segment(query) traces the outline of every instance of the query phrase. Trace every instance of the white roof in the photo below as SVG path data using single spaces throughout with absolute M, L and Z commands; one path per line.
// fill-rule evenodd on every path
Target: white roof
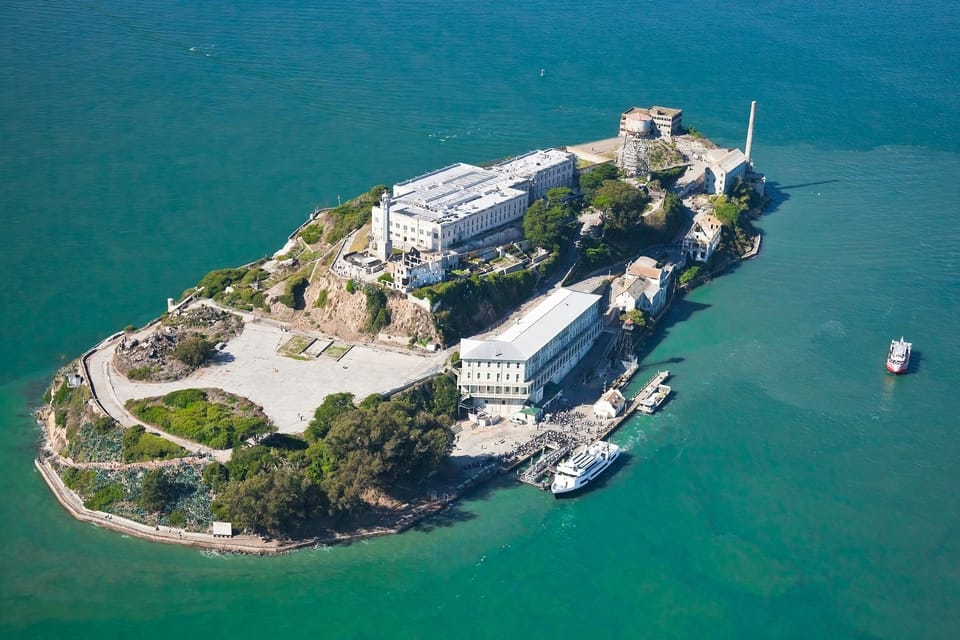
M 746 158 L 743 152 L 738 149 L 721 149 L 711 149 L 707 153 L 710 163 L 715 165 L 725 172 L 729 173 L 741 165 L 746 163 Z
M 508 175 L 524 179 L 530 179 L 536 176 L 538 172 L 551 168 L 574 162 L 574 155 L 570 153 L 556 149 L 548 149 L 546 150 L 535 150 L 505 161 L 494 166 L 492 170 Z
M 212 531 L 214 536 L 232 536 L 232 523 L 228 522 L 214 521 L 212 525 Z
M 462 339 L 460 353 L 462 359 L 504 361 L 525 361 L 534 355 L 570 324 L 599 301 L 601 296 L 561 288 L 548 297 L 514 324 L 497 336 L 489 340 Z
M 514 188 L 515 180 L 500 173 L 463 163 L 458 163 L 394 185 L 391 214 L 404 214 L 436 222 L 446 222 L 461 218 L 513 199 L 526 196 L 526 191 Z

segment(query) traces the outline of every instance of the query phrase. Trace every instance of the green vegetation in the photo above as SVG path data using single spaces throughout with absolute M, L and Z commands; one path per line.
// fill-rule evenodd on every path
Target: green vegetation
M 378 282 L 385 283 L 394 283 L 394 278 L 392 274 L 388 273 L 382 273 L 377 279 Z
M 299 354 L 310 345 L 313 339 L 300 335 L 294 335 L 279 348 L 279 351 L 285 355 L 291 356 L 295 356 Z
M 685 133 L 695 139 L 702 139 L 705 137 L 702 133 L 692 126 L 685 126 Z
M 646 241 L 653 243 L 659 242 L 668 243 L 679 232 L 684 223 L 683 207 L 680 197 L 671 191 L 665 195 L 662 207 L 644 218 L 644 226 L 646 233 Z
M 95 491 L 91 497 L 84 501 L 84 507 L 91 510 L 98 511 L 104 511 L 116 502 L 123 500 L 125 496 L 123 489 L 117 483 L 110 483 Z
M 556 188 L 548 191 L 546 198 L 535 201 L 527 210 L 523 219 L 524 234 L 526 239 L 536 246 L 549 250 L 559 250 L 561 245 L 569 243 L 575 231 L 573 223 L 576 218 L 578 210 L 574 203 L 572 190 L 564 188 Z
M 649 323 L 649 316 L 642 310 L 637 309 L 621 314 L 620 319 L 621 322 L 631 321 L 636 329 L 646 329 Z
M 247 268 L 223 269 L 211 271 L 202 278 L 196 287 L 201 288 L 200 295 L 239 309 L 251 310 L 255 307 L 267 308 L 262 290 L 263 284 L 270 278 L 270 274 L 258 266 Z
M 413 291 L 415 297 L 426 298 L 435 304 L 440 301 L 441 307 L 434 315 L 434 323 L 445 343 L 455 342 L 463 336 L 475 334 L 494 320 L 525 301 L 533 294 L 539 275 L 528 269 L 505 275 L 496 273 L 483 277 L 473 275 L 464 279 L 439 283 Z
M 150 513 L 154 513 L 162 511 L 166 508 L 168 502 L 172 496 L 172 488 L 163 468 L 155 468 L 147 471 L 142 480 L 139 501 L 140 506 L 146 511 Z
M 155 373 L 159 372 L 160 368 L 158 365 L 145 365 L 138 367 L 134 367 L 127 372 L 126 376 L 129 380 L 138 381 L 143 381 L 150 380 Z
M 182 457 L 189 455 L 187 451 L 178 445 L 160 436 L 146 432 L 143 426 L 136 425 L 126 429 L 122 436 L 122 460 L 127 463 L 151 460 L 164 460 Z
M 287 281 L 284 294 L 278 296 L 278 301 L 291 309 L 300 310 L 304 309 L 306 305 L 304 294 L 309 284 L 308 277 L 300 275 L 301 276 L 293 276 Z
M 318 407 L 307 431 L 307 443 L 290 437 L 276 442 L 271 437 L 258 446 L 237 448 L 227 466 L 212 463 L 203 470 L 204 483 L 219 491 L 211 508 L 216 516 L 233 522 L 238 528 L 276 535 L 295 533 L 331 525 L 336 519 L 363 511 L 372 495 L 388 492 L 399 485 L 415 485 L 423 481 L 449 454 L 454 436 L 446 426 L 456 409 L 458 399 L 455 380 L 448 376 L 441 376 L 388 400 L 373 396 L 354 407 L 352 394 L 332 394 Z
M 172 352 L 173 357 L 190 367 L 195 368 L 200 366 L 210 358 L 214 351 L 214 345 L 209 341 L 197 335 L 190 335 L 177 343 Z
M 596 192 L 604 182 L 618 179 L 618 170 L 612 163 L 608 163 L 597 166 L 589 171 L 582 172 L 579 177 L 579 188 L 586 202 L 592 201 Z
M 221 391 L 192 389 L 170 392 L 161 398 L 149 398 L 141 400 L 129 400 L 125 406 L 140 419 L 159 428 L 164 431 L 218 449 L 234 448 L 249 438 L 256 438 L 276 430 L 260 409 L 247 400 Z
M 351 294 L 355 293 L 357 289 L 357 284 L 352 278 L 347 280 L 345 287 L 346 291 Z
M 316 299 L 314 303 L 314 307 L 319 308 L 324 308 L 328 301 L 328 289 L 321 289 L 318 294 Z
M 387 297 L 384 291 L 381 287 L 370 285 L 366 285 L 364 289 L 366 301 L 366 317 L 364 328 L 367 332 L 375 334 L 390 324 L 391 320 L 390 310 L 387 305 Z
M 322 229 L 318 224 L 314 223 L 303 228 L 300 235 L 304 242 L 311 246 L 316 243 L 322 238 Z
M 331 344 L 322 352 L 323 355 L 338 360 L 344 356 L 352 347 L 351 345 Z
M 684 285 L 696 279 L 700 276 L 702 270 L 701 266 L 694 265 L 685 269 L 680 275 L 679 280 L 680 284 Z
M 597 189 L 591 203 L 596 208 L 602 211 L 605 229 L 617 231 L 629 236 L 636 236 L 641 230 L 642 216 L 646 207 L 650 200 L 648 195 L 643 191 L 629 184 L 620 181 L 608 180 Z
M 67 487 L 81 495 L 89 495 L 93 493 L 96 487 L 97 479 L 95 470 L 91 468 L 86 468 L 64 467 L 61 471 L 61 478 Z
M 686 166 L 682 166 L 664 170 L 650 171 L 650 177 L 651 181 L 657 181 L 663 189 L 670 189 L 686 171 Z
M 341 205 L 326 214 L 328 226 L 324 239 L 327 243 L 332 244 L 347 236 L 350 232 L 361 227 L 369 221 L 372 207 L 379 202 L 380 197 L 388 188 L 384 185 L 377 185 L 368 192 Z

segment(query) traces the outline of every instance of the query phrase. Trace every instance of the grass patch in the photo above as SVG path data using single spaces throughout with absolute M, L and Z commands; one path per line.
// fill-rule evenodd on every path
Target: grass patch
M 371 224 L 368 222 L 359 229 L 355 235 L 347 253 L 360 252 L 365 250 L 369 243 Z
M 322 353 L 326 356 L 330 357 L 336 360 L 340 360 L 352 347 L 352 345 L 348 345 L 330 344 Z
M 168 433 L 189 439 L 215 449 L 223 449 L 235 447 L 248 439 L 274 432 L 276 428 L 258 406 L 246 399 L 217 390 L 186 389 L 172 392 L 164 396 L 126 402 L 127 409 L 140 419 Z
M 153 460 L 164 460 L 188 456 L 189 452 L 175 443 L 155 434 L 147 433 L 141 425 L 128 428 L 122 435 L 122 455 L 124 463 Z
M 279 348 L 279 352 L 287 356 L 297 356 L 313 342 L 313 339 L 305 336 L 295 335 L 288 340 Z

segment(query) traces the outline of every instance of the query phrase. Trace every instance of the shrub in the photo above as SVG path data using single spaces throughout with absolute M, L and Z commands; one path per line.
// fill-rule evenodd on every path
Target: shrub
M 173 510 L 167 517 L 167 521 L 171 526 L 178 527 L 183 527 L 187 522 L 186 516 L 183 512 L 178 510 Z
M 355 293 L 357 289 L 356 282 L 352 279 L 348 279 L 345 286 L 347 292 L 351 294 Z
M 691 266 L 683 271 L 679 279 L 680 284 L 686 284 L 696 279 L 700 275 L 701 271 L 701 266 Z
M 162 401 L 165 405 L 183 409 L 196 402 L 206 401 L 208 397 L 205 391 L 198 389 L 184 389 L 171 392 L 162 397 Z
M 172 354 L 176 359 L 189 366 L 196 368 L 203 364 L 212 354 L 214 350 L 214 345 L 208 341 L 198 336 L 190 336 L 180 341 L 173 350 Z
M 88 509 L 98 511 L 102 511 L 106 509 L 114 503 L 120 501 L 124 498 L 124 493 L 121 487 L 115 483 L 110 483 L 97 490 L 91 497 L 84 502 L 84 506 Z
M 155 513 L 164 509 L 171 495 L 171 485 L 162 468 L 149 469 L 144 476 L 141 485 L 141 491 L 139 501 L 140 506 L 148 512 Z
M 149 380 L 157 370 L 156 365 L 143 365 L 145 366 L 136 367 L 129 370 L 126 375 L 129 380 L 138 381 L 142 381 Z
M 309 285 L 309 279 L 305 276 L 299 276 L 289 279 L 286 285 L 284 294 L 278 297 L 278 301 L 292 309 L 299 310 L 305 307 L 304 293 Z
M 310 245 L 317 243 L 321 239 L 322 231 L 318 224 L 313 223 L 309 225 L 302 230 L 300 236 L 304 242 Z
M 314 307 L 321 308 L 325 307 L 328 301 L 328 293 L 327 289 L 321 289 L 314 303 Z

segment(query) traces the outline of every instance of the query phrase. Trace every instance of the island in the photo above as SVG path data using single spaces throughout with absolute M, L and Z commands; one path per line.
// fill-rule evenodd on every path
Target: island
M 641 367 L 637 357 L 676 297 L 719 274 L 731 263 L 757 255 L 761 237 L 751 223 L 766 205 L 765 179 L 750 159 L 756 103 L 751 106 L 745 150 L 720 148 L 682 121 L 682 109 L 633 107 L 621 114 L 617 137 L 561 148 L 537 150 L 484 166 L 457 163 L 388 187 L 380 185 L 334 208 L 314 210 L 274 255 L 238 267 L 212 271 L 179 297 L 167 300 L 167 312 L 147 325 L 117 331 L 56 372 L 37 415 L 43 433 L 36 466 L 62 506 L 82 520 L 143 538 L 223 551 L 266 554 L 399 532 L 442 510 L 479 483 L 505 471 L 541 489 L 552 466 L 574 447 L 607 436 L 635 411 L 653 414 L 671 393 L 660 371 L 631 399 L 621 391 Z

